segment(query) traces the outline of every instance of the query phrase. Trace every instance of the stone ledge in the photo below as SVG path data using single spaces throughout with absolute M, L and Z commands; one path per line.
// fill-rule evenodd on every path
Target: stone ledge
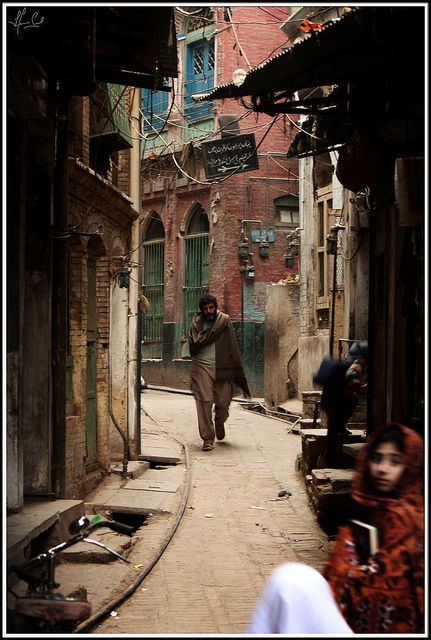
M 8 564 L 21 562 L 27 557 L 32 541 L 52 528 L 47 546 L 56 544 L 68 537 L 68 526 L 72 520 L 81 517 L 84 513 L 84 502 L 80 500 L 56 500 L 44 501 L 36 500 L 27 500 L 22 510 L 18 513 L 9 515 L 7 519 L 7 556 Z
M 345 515 L 349 510 L 351 502 L 350 491 L 351 483 L 354 473 L 354 469 L 341 469 L 325 468 L 323 469 L 315 469 L 305 477 L 307 495 L 311 505 L 316 514 L 320 526 L 330 535 L 335 534 L 339 525 L 342 521 Z

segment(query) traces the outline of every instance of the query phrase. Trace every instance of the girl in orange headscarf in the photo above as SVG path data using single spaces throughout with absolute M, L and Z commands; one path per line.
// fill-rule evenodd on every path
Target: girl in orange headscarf
M 355 469 L 351 494 L 357 508 L 355 518 L 376 527 L 378 538 L 378 550 L 365 560 L 360 560 L 352 522 L 343 526 L 339 530 L 323 572 L 331 586 L 336 600 L 347 622 L 356 634 L 374 634 L 421 633 L 424 629 L 424 510 L 423 487 L 423 441 L 420 435 L 406 426 L 395 423 L 384 426 L 372 433 L 366 446 L 361 450 Z

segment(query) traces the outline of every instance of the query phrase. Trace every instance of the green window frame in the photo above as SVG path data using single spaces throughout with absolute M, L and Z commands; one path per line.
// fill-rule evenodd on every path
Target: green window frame
M 142 316 L 142 359 L 162 358 L 163 338 L 164 298 L 164 256 L 165 234 L 163 224 L 159 216 L 154 214 L 146 232 L 143 244 L 143 293 L 150 303 L 149 309 Z
M 299 223 L 299 198 L 293 195 L 287 195 L 274 199 L 273 204 L 274 226 L 281 226 L 292 230 L 300 226 Z

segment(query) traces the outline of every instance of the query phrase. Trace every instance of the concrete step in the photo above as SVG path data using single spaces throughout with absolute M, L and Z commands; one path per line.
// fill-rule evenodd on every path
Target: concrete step
M 138 456 L 139 460 L 164 464 L 177 464 L 180 462 L 181 446 L 173 440 L 169 440 L 165 437 L 152 433 L 147 432 L 141 435 L 141 449 L 142 453 Z
M 317 418 L 316 422 L 316 426 L 314 428 L 314 419 L 312 418 L 303 418 L 299 420 L 302 429 L 310 429 L 321 428 L 322 422 L 320 418 Z
M 74 520 L 84 515 L 84 502 L 80 500 L 50 500 L 30 499 L 25 501 L 23 509 L 19 513 L 8 515 L 7 520 L 7 559 L 8 565 L 21 563 L 32 555 L 31 550 L 32 542 L 44 533 L 44 548 L 57 544 L 70 537 L 68 526 Z
M 305 475 L 318 468 L 326 447 L 327 428 L 310 428 L 308 429 L 300 429 L 302 458 L 301 463 L 302 470 Z M 366 438 L 364 429 L 353 429 L 349 424 L 350 435 L 343 436 L 342 443 L 342 452 L 339 457 L 338 466 L 348 468 L 354 467 L 355 459 L 350 452 L 344 449 L 345 445 L 350 445 L 358 443 L 361 444 L 365 443 Z
M 127 469 L 126 473 L 127 477 L 135 479 L 139 477 L 144 473 L 150 468 L 150 463 L 147 461 L 128 461 L 126 465 Z M 111 469 L 111 473 L 122 475 L 124 471 L 124 467 L 123 463 L 119 462 L 114 465 Z
M 311 505 L 315 512 L 320 525 L 328 535 L 335 535 L 339 526 L 342 522 L 351 507 L 350 489 L 354 471 L 353 469 L 343 469 L 324 468 L 320 469 L 313 469 L 310 473 L 305 476 L 306 486 L 306 491 Z
M 120 482 L 118 477 L 112 477 L 86 500 L 85 506 L 88 513 L 99 513 L 103 515 L 109 513 L 134 514 L 145 516 L 154 513 L 172 513 L 177 502 L 176 492 L 181 488 L 186 477 L 183 465 L 173 465 L 162 469 L 149 469 L 142 478 L 130 479 L 125 482 Z

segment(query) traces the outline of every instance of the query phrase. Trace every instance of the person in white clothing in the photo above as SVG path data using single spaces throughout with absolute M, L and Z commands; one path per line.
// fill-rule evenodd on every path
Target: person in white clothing
M 294 635 L 325 634 L 334 637 L 355 635 L 342 615 L 334 598 L 329 584 L 323 576 L 315 569 L 302 563 L 288 562 L 281 565 L 273 571 L 255 608 L 250 620 L 247 633 L 260 635 L 265 634 L 290 634 Z

